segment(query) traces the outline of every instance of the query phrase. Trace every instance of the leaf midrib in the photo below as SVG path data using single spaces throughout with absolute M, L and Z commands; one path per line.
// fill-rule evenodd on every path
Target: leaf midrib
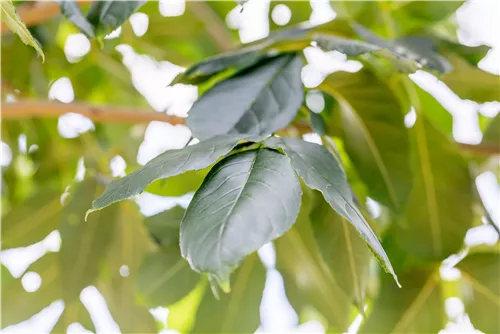
M 260 149 L 257 149 L 254 154 L 255 155 L 244 182 L 234 202 L 231 207 L 222 221 L 221 226 L 219 232 L 219 241 L 217 247 L 217 252 L 218 262 L 220 265 L 222 264 L 221 259 L 221 252 L 223 236 L 224 232 L 229 220 L 229 218 L 240 199 L 242 194 L 248 183 L 248 181 L 251 175 L 256 161 L 260 152 Z
M 290 58 L 284 62 L 280 67 L 276 69 L 275 73 L 272 75 L 270 79 L 266 81 L 265 85 L 259 90 L 255 97 L 251 102 L 249 106 L 247 107 L 245 111 L 236 121 L 232 127 L 234 129 L 235 126 L 239 124 L 239 123 L 246 114 L 248 112 L 253 109 L 254 106 L 257 102 L 261 96 L 263 91 L 264 92 L 266 89 L 270 89 L 270 87 L 274 82 L 277 76 L 278 77 L 283 72 L 284 68 L 288 66 L 289 65 L 291 61 L 293 61 L 296 56 L 291 54 L 290 55 L 286 55 L 281 56 Z M 259 128 L 260 128 L 260 124 L 258 123 Z
M 414 108 L 417 114 L 417 119 L 415 125 L 417 147 L 419 158 L 419 162 L 422 169 L 422 178 L 426 195 L 426 199 L 429 216 L 429 224 L 431 231 L 431 236 L 433 251 L 434 255 L 438 255 L 442 252 L 441 237 L 441 231 L 439 213 L 435 191 L 434 182 L 429 153 L 426 135 L 425 120 L 421 110 L 420 99 L 410 79 L 406 78 L 403 83 L 409 95 L 410 101 Z

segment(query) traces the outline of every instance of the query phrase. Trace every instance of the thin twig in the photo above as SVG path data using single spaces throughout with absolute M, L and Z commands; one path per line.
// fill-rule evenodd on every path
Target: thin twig
M 40 118 L 53 118 L 70 112 L 83 115 L 96 122 L 101 123 L 126 123 L 130 124 L 147 123 L 154 121 L 160 121 L 167 122 L 171 124 L 184 124 L 183 118 L 149 110 L 141 110 L 128 108 L 109 106 L 92 106 L 81 103 L 75 103 L 67 104 L 51 101 L 18 101 L 20 102 L 4 103 L 1 104 L 1 120 L 32 118 L 30 117 Z
M 67 104 L 51 101 L 38 101 L 21 101 L 1 104 L 1 119 L 6 120 L 32 118 L 53 118 L 68 113 L 75 113 L 83 115 L 95 122 L 102 123 L 124 123 L 129 124 L 148 123 L 152 121 L 160 121 L 167 122 L 174 125 L 179 124 L 184 124 L 185 119 L 183 118 L 149 110 L 144 110 L 112 106 L 94 106 L 81 103 L 73 103 Z M 457 143 L 462 151 L 484 156 L 495 155 L 500 155 L 500 145 L 485 143 L 476 145 Z M 301 134 L 312 132 L 309 123 L 302 121 L 298 121 L 291 126 Z

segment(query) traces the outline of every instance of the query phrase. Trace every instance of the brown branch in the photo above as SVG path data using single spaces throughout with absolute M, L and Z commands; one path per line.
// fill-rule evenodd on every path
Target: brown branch
M 183 118 L 149 110 L 141 110 L 129 108 L 106 106 L 92 106 L 81 103 L 76 103 L 66 104 L 50 101 L 21 101 L 10 103 L 1 103 L 1 120 L 7 120 L 29 118 L 53 118 L 70 112 L 80 114 L 87 117 L 95 122 L 102 123 L 122 123 L 129 124 L 148 123 L 152 121 L 160 121 L 167 122 L 174 125 L 179 124 L 184 124 L 185 119 Z M 462 151 L 471 153 L 477 155 L 500 155 L 500 145 L 492 143 L 483 143 L 476 145 L 457 143 Z M 312 132 L 310 125 L 302 121 L 298 121 L 292 126 L 301 134 Z
M 50 101 L 21 101 L 10 103 L 1 103 L 1 120 L 31 118 L 29 117 L 39 118 L 53 118 L 70 112 L 80 114 L 87 117 L 93 121 L 100 123 L 126 123 L 130 124 L 145 123 L 153 121 L 160 121 L 167 122 L 171 124 L 184 124 L 184 118 L 168 115 L 164 113 L 147 110 L 141 110 L 128 108 L 108 106 L 91 106 L 81 103 L 76 103 L 66 104 Z

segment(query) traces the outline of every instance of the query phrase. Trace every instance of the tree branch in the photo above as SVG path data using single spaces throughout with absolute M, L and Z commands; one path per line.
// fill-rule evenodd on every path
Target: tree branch
M 174 125 L 179 124 L 184 124 L 185 119 L 183 118 L 149 110 L 144 110 L 128 108 L 108 106 L 92 106 L 81 103 L 75 103 L 67 104 L 51 101 L 21 101 L 10 103 L 1 103 L 1 120 L 21 119 L 33 117 L 38 118 L 53 118 L 70 112 L 80 114 L 87 117 L 95 122 L 102 123 L 120 123 L 129 124 L 148 123 L 152 121 L 158 121 L 167 122 Z M 468 152 L 477 155 L 500 155 L 500 145 L 492 143 L 483 143 L 476 145 L 457 143 L 462 152 Z M 303 121 L 299 121 L 292 125 L 300 134 L 312 132 L 309 124 Z
M 128 108 L 108 106 L 91 106 L 81 103 L 76 103 L 66 104 L 50 101 L 21 101 L 10 103 L 1 103 L 1 120 L 16 119 L 20 119 L 33 117 L 40 118 L 53 118 L 70 112 L 80 114 L 87 117 L 93 121 L 100 123 L 124 123 L 128 124 L 147 123 L 154 121 L 160 121 L 167 122 L 171 124 L 184 124 L 184 118 L 183 118 L 149 110 L 141 110 Z

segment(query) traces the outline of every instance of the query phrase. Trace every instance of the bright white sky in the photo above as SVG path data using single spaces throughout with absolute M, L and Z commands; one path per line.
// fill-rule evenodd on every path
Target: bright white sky
M 123 64 L 131 72 L 131 79 L 135 87 L 156 111 L 166 110 L 170 114 L 185 116 L 198 95 L 196 87 L 180 85 L 168 86 L 165 77 L 170 82 L 182 68 L 167 61 L 158 61 L 146 55 L 138 55 L 130 45 L 119 45 L 116 49 L 123 57 Z M 500 2 L 496 0 L 471 0 L 457 12 L 461 41 L 468 45 L 486 44 L 492 46 L 492 50 L 480 64 L 480 68 L 500 75 Z M 297 315 L 286 299 L 281 275 L 274 268 L 274 250 L 269 244 L 258 252 L 269 271 L 261 309 L 262 325 L 258 332 L 297 332 L 320 333 L 325 332 L 320 323 L 314 322 L 298 325 Z M 489 117 L 494 117 L 500 108 L 499 102 L 482 107 L 473 102 L 462 100 L 434 77 L 424 72 L 418 72 L 411 77 L 417 84 L 430 93 L 453 115 L 455 141 L 474 144 L 481 142 L 481 135 L 478 123 L 478 111 Z M 28 291 L 36 291 L 42 282 L 38 274 L 31 272 L 25 273 L 27 266 L 47 252 L 59 251 L 60 235 L 55 231 L 43 241 L 27 248 L 1 251 L 1 260 L 17 278 L 23 276 L 23 284 Z M 183 147 L 190 137 L 190 131 L 183 125 L 174 126 L 159 122 L 152 122 L 147 128 L 144 141 L 139 149 L 137 160 L 142 165 L 167 149 Z M 269 1 L 250 0 L 242 13 L 238 7 L 229 13 L 226 19 L 228 26 L 239 31 L 241 42 L 248 42 L 265 37 L 269 32 Z M 356 71 L 360 69 L 360 63 L 353 61 L 346 61 L 345 56 L 336 52 L 324 52 L 311 46 L 305 52 L 308 62 L 303 71 L 304 84 L 308 87 L 314 87 L 329 73 L 340 70 Z M 95 287 L 88 287 L 82 292 L 81 299 L 90 312 L 98 333 L 115 333 L 120 330 L 106 307 L 104 300 Z M 61 301 L 56 301 L 37 315 L 17 325 L 8 327 L 3 333 L 35 333 L 48 332 L 65 306 Z M 493 173 L 484 173 L 475 181 L 480 188 L 481 196 L 496 223 L 500 222 L 500 189 Z M 177 203 L 186 206 L 192 196 L 187 195 L 177 199 L 167 198 L 145 193 L 137 197 L 142 213 L 148 216 L 169 208 Z M 472 332 L 471 324 L 464 315 L 462 302 L 457 299 L 446 300 L 445 310 L 452 320 L 442 333 Z M 80 115 L 68 114 L 60 117 L 58 127 L 62 137 L 72 138 L 95 127 L 90 120 Z M 82 33 L 68 36 L 64 50 L 69 63 L 79 62 L 90 50 L 90 43 Z M 49 98 L 70 104 L 78 95 L 67 77 L 55 78 L 49 92 Z M 470 245 L 481 243 L 493 244 L 499 240 L 487 225 L 473 228 L 467 235 L 466 243 Z M 314 1 L 310 22 L 317 25 L 335 18 L 335 13 L 327 1 Z M 164 17 L 181 15 L 185 9 L 184 0 L 159 1 L 159 11 Z M 145 13 L 136 13 L 129 19 L 137 38 L 147 33 L 149 18 Z M 279 5 L 272 11 L 271 18 L 276 24 L 285 25 L 293 14 L 286 5 Z M 111 163 L 115 175 L 123 175 L 126 165 L 120 156 Z M 12 158 L 9 147 L 2 143 L 1 166 L 7 166 Z M 443 267 L 443 275 L 452 279 L 459 277 L 459 273 Z M 72 333 L 85 333 L 84 328 L 79 324 L 72 324 L 68 330 Z M 160 319 L 166 319 L 167 310 L 159 308 L 151 312 Z M 357 318 L 348 333 L 356 333 L 361 319 Z M 307 102 L 318 105 L 324 103 L 313 95 Z M 409 113 L 406 126 L 412 126 L 415 115 Z M 106 37 L 109 39 L 119 37 L 121 28 Z M 84 167 L 79 165 L 78 179 L 82 178 Z M 319 141 L 314 135 L 307 135 L 306 140 Z M 371 203 L 371 207 L 377 210 L 377 203 Z M 162 333 L 170 332 L 165 328 Z

